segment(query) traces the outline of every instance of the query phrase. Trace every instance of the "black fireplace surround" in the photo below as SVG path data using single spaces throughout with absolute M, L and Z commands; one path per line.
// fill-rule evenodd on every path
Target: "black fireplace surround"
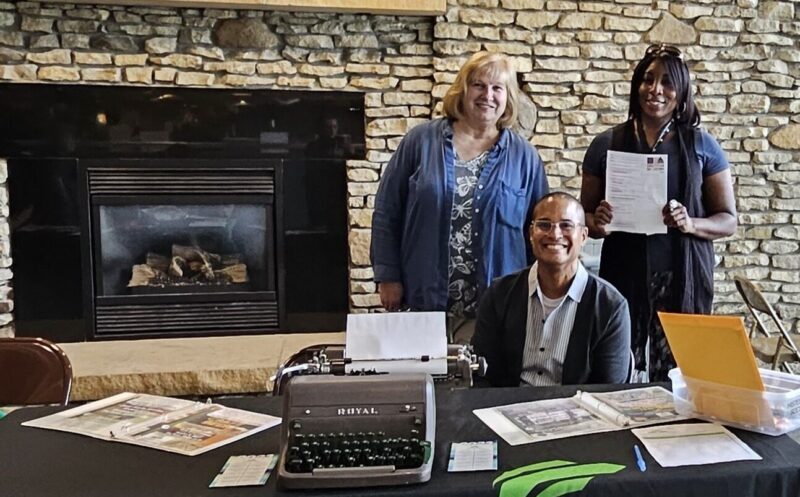
M 0 107 L 5 115 L 0 142 L 0 157 L 7 158 L 16 335 L 40 336 L 61 342 L 105 339 L 343 330 L 349 306 L 346 159 L 364 157 L 363 96 L 355 93 L 10 84 L 1 84 Z

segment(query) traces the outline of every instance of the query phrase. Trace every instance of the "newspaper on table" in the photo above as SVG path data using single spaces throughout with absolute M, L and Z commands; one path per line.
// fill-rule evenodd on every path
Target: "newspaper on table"
M 22 423 L 26 426 L 69 432 L 106 440 L 128 443 L 191 456 L 197 455 L 267 429 L 280 423 L 280 418 L 214 404 L 145 394 L 138 394 L 126 392 L 51 415 Z
M 542 400 L 474 410 L 475 414 L 510 445 L 515 445 L 629 428 L 686 419 L 674 410 L 672 393 L 661 387 L 642 388 L 600 393 L 592 393 L 579 391 L 574 397 Z

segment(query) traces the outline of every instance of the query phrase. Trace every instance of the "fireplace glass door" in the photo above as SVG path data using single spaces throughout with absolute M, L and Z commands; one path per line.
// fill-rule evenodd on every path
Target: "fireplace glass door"
M 163 203 L 147 205 L 102 205 L 98 207 L 99 229 L 97 294 L 103 296 L 116 296 L 170 294 L 189 294 L 199 292 L 222 292 L 275 291 L 274 272 L 266 260 L 275 253 L 267 248 L 273 245 L 273 234 L 266 220 L 274 217 L 270 205 L 221 203 L 178 205 L 174 203 Z

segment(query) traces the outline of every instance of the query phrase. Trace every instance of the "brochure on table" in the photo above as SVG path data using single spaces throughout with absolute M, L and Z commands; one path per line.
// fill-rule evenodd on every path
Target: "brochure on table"
M 124 442 L 191 456 L 200 454 L 280 424 L 281 418 L 227 407 L 221 405 L 145 394 L 137 394 L 127 392 L 41 418 L 22 423 L 26 426 L 70 432 L 110 441 Z
M 643 388 L 600 393 L 579 392 L 573 397 L 535 401 L 475 410 L 475 414 L 510 445 L 517 445 L 534 442 L 616 430 L 686 419 L 674 410 L 672 394 L 662 387 L 647 387 Z

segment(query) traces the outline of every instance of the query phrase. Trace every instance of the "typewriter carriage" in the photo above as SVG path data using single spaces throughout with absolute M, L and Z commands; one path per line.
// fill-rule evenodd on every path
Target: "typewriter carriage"
M 289 379 L 298 375 L 320 374 L 327 375 L 345 375 L 346 364 L 350 364 L 350 360 L 344 357 L 344 344 L 319 344 L 306 347 L 293 355 L 279 368 L 274 376 L 270 378 L 273 395 L 281 395 Z M 483 357 L 477 356 L 470 345 L 454 344 L 449 344 L 447 350 L 447 375 L 435 375 L 433 378 L 436 383 L 448 383 L 457 388 L 470 388 L 473 383 L 473 374 L 484 376 L 486 369 L 486 363 Z M 367 371 L 361 370 L 349 375 L 359 375 L 381 374 L 381 372 L 372 370 Z

